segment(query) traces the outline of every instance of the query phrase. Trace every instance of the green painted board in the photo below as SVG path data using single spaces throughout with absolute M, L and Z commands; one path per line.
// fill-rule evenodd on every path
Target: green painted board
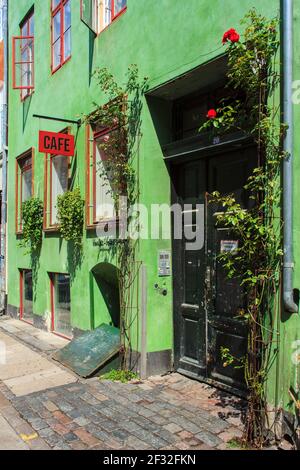
M 120 348 L 120 331 L 119 329 L 109 325 L 103 324 L 95 330 L 83 333 L 81 336 L 73 340 L 66 346 L 53 354 L 53 359 L 74 371 L 78 375 L 85 378 L 90 377 L 102 368 L 106 366 L 108 362 L 118 355 Z

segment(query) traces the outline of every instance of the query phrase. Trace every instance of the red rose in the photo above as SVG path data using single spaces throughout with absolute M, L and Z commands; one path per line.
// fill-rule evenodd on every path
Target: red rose
M 210 119 L 215 119 L 217 117 L 217 113 L 215 109 L 210 109 L 207 114 L 207 118 Z
M 240 36 L 235 29 L 232 28 L 230 29 L 224 33 L 222 43 L 223 41 L 223 44 L 227 43 L 229 41 L 233 43 L 235 43 L 239 41 L 240 40 Z

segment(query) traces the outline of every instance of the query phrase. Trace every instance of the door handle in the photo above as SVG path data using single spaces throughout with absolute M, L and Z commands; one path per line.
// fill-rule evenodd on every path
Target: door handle
M 206 267 L 205 284 L 207 289 L 210 290 L 211 288 L 211 270 L 210 266 L 208 266 Z

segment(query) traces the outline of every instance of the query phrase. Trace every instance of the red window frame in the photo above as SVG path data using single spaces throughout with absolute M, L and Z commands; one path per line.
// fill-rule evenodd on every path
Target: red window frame
M 29 319 L 24 319 L 24 273 L 28 272 L 32 272 L 32 270 L 30 269 L 21 269 L 19 270 L 20 278 L 20 320 L 31 325 L 33 325 L 33 320 L 31 321 L 27 320 Z
M 58 231 L 59 225 L 57 224 L 52 224 L 52 159 L 56 157 L 66 158 L 68 161 L 68 190 L 70 187 L 71 163 L 72 157 L 63 156 L 59 155 L 45 154 L 44 163 L 44 205 L 43 228 L 44 232 Z M 69 127 L 59 132 L 67 135 L 71 131 Z
M 34 21 L 34 9 L 24 18 L 20 25 L 20 36 L 14 36 L 12 39 L 12 58 L 13 62 L 12 73 L 13 89 L 17 89 L 21 91 L 20 92 L 21 101 L 24 101 L 27 97 L 31 96 L 33 92 L 35 87 L 34 82 L 34 35 L 30 35 L 30 20 L 33 19 Z M 32 85 L 22 85 L 22 72 L 21 75 L 21 83 L 19 86 L 17 83 L 17 75 L 16 70 L 17 66 L 21 66 L 25 64 L 32 64 Z M 32 49 L 32 61 L 22 61 L 22 47 L 24 39 L 28 41 L 28 42 L 32 41 L 31 49 Z M 20 49 L 20 61 L 16 61 L 17 53 L 17 47 L 21 48 Z M 26 43 L 26 47 L 28 47 L 28 43 Z
M 105 30 L 121 15 L 127 10 L 127 0 L 126 1 L 126 5 L 117 13 L 115 13 L 115 0 L 111 0 L 111 19 L 110 23 L 109 23 L 101 29 L 101 18 L 99 18 L 99 33 L 103 32 Z M 98 17 L 100 13 L 100 9 L 98 9 L 99 12 Z
M 59 155 L 55 155 L 45 154 L 45 184 L 44 207 L 44 231 L 57 231 L 60 226 L 56 223 L 52 223 L 52 204 L 53 200 L 52 191 L 52 172 L 53 174 L 52 165 L 52 161 L 54 157 L 64 158 L 68 160 L 68 190 L 70 186 L 70 171 L 71 167 L 70 160 L 72 157 L 63 156 Z M 47 206 L 49 202 L 49 207 Z M 47 217 L 49 213 L 49 218 Z
M 55 276 L 59 275 L 61 274 L 66 276 L 70 276 L 70 273 L 52 272 L 50 274 L 49 272 L 50 286 L 50 297 L 51 317 L 51 332 L 57 336 L 66 339 L 70 341 L 73 339 L 72 336 L 67 336 L 55 331 L 55 284 L 54 280 Z M 70 307 L 71 305 L 71 295 L 70 297 Z M 71 288 L 71 283 L 70 286 Z
M 95 2 L 95 8 L 91 8 L 94 13 L 94 19 L 86 18 L 84 14 L 84 8 L 83 1 L 85 0 L 80 0 L 80 10 L 81 20 L 93 31 L 96 36 L 98 35 L 108 27 L 121 15 L 127 10 L 127 0 L 125 6 L 117 13 L 115 13 L 115 0 L 111 0 L 112 4 L 111 6 L 112 16 L 110 21 L 107 25 L 103 26 L 104 13 L 103 8 L 105 8 L 105 0 L 89 0 Z
M 96 204 L 96 177 L 97 179 L 96 169 L 97 165 L 96 160 L 96 140 L 115 131 L 120 127 L 118 125 L 111 127 L 104 127 L 99 131 L 93 131 L 90 125 L 87 125 L 86 130 L 86 227 L 89 229 L 93 229 L 100 223 L 118 222 L 118 214 L 114 217 L 103 218 L 98 220 L 96 214 L 97 205 Z
M 22 197 L 23 191 L 22 178 L 23 172 L 31 170 L 32 172 L 31 193 L 31 197 L 34 197 L 34 149 L 33 147 L 16 158 L 16 166 L 15 199 L 16 203 L 15 212 L 15 226 L 16 234 L 22 234 Z M 21 164 L 22 160 L 27 160 L 31 156 L 31 165 L 27 165 L 25 168 L 21 168 Z
M 58 6 L 54 7 L 54 2 L 51 0 L 51 70 L 53 74 L 63 66 L 67 62 L 71 59 L 72 53 L 68 57 L 64 58 L 65 48 L 64 34 L 65 34 L 67 30 L 64 30 L 65 22 L 64 7 L 69 1 L 71 7 L 71 0 L 59 0 Z M 57 14 L 60 14 L 60 33 L 59 37 L 60 41 L 60 62 L 58 66 L 54 67 L 54 46 L 58 39 L 54 43 L 54 37 L 53 39 L 54 31 L 54 19 Z M 72 25 L 72 18 L 71 23 L 69 28 L 71 31 Z

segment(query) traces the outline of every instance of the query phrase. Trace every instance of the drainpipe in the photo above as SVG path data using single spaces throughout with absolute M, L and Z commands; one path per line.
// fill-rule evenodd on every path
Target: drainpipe
M 283 122 L 289 126 L 284 141 L 284 151 L 288 153 L 288 158 L 284 159 L 283 166 L 283 210 L 284 226 L 283 230 L 284 244 L 283 271 L 283 301 L 285 311 L 291 313 L 298 313 L 298 307 L 294 300 L 293 283 L 294 260 L 293 257 L 293 154 L 294 150 L 293 145 L 293 136 L 294 128 L 292 95 L 293 73 L 293 0 L 282 0 L 282 52 L 283 74 Z
M 1 268 L 0 291 L 0 314 L 5 313 L 6 307 L 6 268 L 7 264 L 6 253 L 7 210 L 7 149 L 8 151 L 7 142 L 7 125 L 8 115 L 7 111 L 8 89 L 8 17 L 8 4 L 7 0 L 2 0 L 2 29 L 4 48 L 4 79 L 3 92 L 2 115 L 2 127 L 1 131 L 2 135 L 2 146 L 3 144 L 2 153 L 2 205 L 1 248 Z

